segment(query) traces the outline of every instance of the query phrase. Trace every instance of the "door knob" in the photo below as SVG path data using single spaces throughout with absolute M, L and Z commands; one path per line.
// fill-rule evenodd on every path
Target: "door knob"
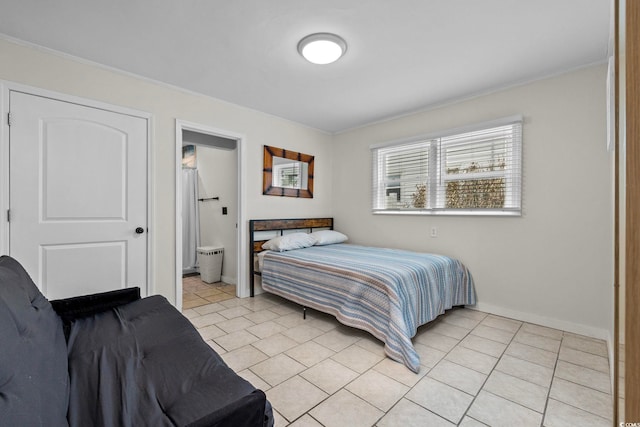
M 136 233 L 139 234 L 143 234 L 144 232 L 144 228 L 140 227 L 137 227 L 135 230 Z

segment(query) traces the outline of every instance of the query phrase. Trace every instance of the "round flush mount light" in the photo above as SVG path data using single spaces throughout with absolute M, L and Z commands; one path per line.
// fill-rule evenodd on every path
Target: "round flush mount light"
M 347 48 L 346 42 L 340 37 L 334 34 L 328 33 L 316 33 L 305 37 L 298 43 L 298 52 L 311 63 L 323 65 L 333 63 L 343 56 Z

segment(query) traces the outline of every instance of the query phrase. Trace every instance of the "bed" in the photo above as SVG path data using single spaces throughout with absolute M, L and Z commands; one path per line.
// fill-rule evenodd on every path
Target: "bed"
M 446 256 L 393 249 L 369 247 L 329 240 L 329 244 L 295 244 L 301 248 L 277 247 L 264 251 L 262 246 L 280 240 L 298 237 L 305 241 L 300 232 L 326 236 L 325 230 L 333 230 L 333 218 L 281 220 L 250 220 L 251 259 L 257 261 L 251 264 L 251 295 L 254 295 L 254 275 L 262 275 L 262 289 L 297 303 L 335 316 L 341 323 L 367 331 L 385 343 L 385 353 L 391 358 L 404 364 L 415 373 L 419 371 L 420 359 L 411 341 L 419 326 L 427 323 L 454 306 L 475 304 L 476 296 L 471 274 L 460 261 Z

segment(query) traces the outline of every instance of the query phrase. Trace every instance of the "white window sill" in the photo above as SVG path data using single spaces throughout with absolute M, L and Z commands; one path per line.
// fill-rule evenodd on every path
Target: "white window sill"
M 375 210 L 371 213 L 375 215 L 411 215 L 434 216 L 487 216 L 510 217 L 522 217 L 522 210 L 451 210 L 439 209 L 441 210 Z

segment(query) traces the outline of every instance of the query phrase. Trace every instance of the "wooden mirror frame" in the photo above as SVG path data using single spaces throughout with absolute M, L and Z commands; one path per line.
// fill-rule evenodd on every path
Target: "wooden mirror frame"
M 263 153 L 263 195 L 282 196 L 304 198 L 313 198 L 314 162 L 314 156 L 270 146 L 265 145 Z M 298 189 L 279 187 L 273 186 L 273 157 L 278 157 L 303 162 L 308 164 L 307 173 L 307 189 Z

